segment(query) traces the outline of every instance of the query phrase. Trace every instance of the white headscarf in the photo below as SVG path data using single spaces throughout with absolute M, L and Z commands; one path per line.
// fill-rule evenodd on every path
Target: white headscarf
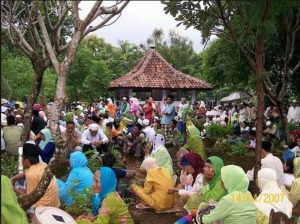
M 160 146 L 164 146 L 165 145 L 165 141 L 164 136 L 160 134 L 157 134 L 153 137 L 152 142 L 153 148 L 152 152 L 153 154 L 157 152 Z
M 152 157 L 146 157 L 142 163 L 141 168 L 142 169 L 144 169 L 147 173 L 150 169 L 159 168 L 159 166 L 156 160 Z
M 262 169 L 258 171 L 258 185 L 261 190 L 260 194 L 257 198 L 255 204 L 256 208 L 260 210 L 262 212 L 267 216 L 269 217 L 272 208 L 276 212 L 280 212 L 285 213 L 291 219 L 293 205 L 288 199 L 286 195 L 280 188 L 277 183 L 277 177 L 276 173 L 273 169 L 269 168 L 262 168 Z

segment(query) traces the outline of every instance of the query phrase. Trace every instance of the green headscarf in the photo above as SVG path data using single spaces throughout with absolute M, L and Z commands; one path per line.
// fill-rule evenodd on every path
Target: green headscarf
M 248 190 L 249 182 L 249 181 L 244 171 L 241 167 L 234 165 L 226 165 L 228 166 L 224 166 L 221 170 L 221 174 L 222 180 L 224 184 L 225 189 L 230 193 L 237 191 L 238 192 L 245 192 Z
M 221 170 L 224 165 L 223 161 L 220 157 L 214 156 L 209 157 L 208 159 L 211 163 L 214 169 L 215 175 L 211 181 L 209 181 L 209 185 L 210 189 L 213 189 L 215 185 L 216 185 L 218 181 L 221 181 Z
M 9 178 L 5 176 L 1 175 L 1 219 L 2 223 L 7 224 L 28 224 L 28 220 L 25 213 L 21 207 L 19 205 L 17 201 L 17 198 L 12 188 L 12 186 Z
M 189 136 L 190 138 L 194 136 L 200 136 L 200 131 L 198 130 L 199 129 L 194 126 L 189 126 L 191 127 L 188 127 Z
M 300 177 L 300 157 L 296 157 L 296 159 L 295 157 L 293 161 L 294 165 L 294 172 L 295 178 L 296 178 Z

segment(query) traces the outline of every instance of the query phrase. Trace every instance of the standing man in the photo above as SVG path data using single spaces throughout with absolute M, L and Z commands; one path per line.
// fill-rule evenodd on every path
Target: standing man
M 247 109 L 248 109 L 248 119 L 250 128 L 252 128 L 256 120 L 257 109 L 256 108 L 253 104 L 252 102 L 249 102 Z
M 166 105 L 161 113 L 162 115 L 161 124 L 164 130 L 166 137 L 168 133 L 168 126 L 171 122 L 175 115 L 175 107 L 173 102 L 174 98 L 173 96 L 169 95 L 166 100 Z
M 239 122 L 240 124 L 244 122 L 245 121 L 247 121 L 248 116 L 247 107 L 246 109 L 246 105 L 247 104 L 243 103 L 239 106 L 242 106 L 240 107 L 239 116 Z
M 130 106 L 128 102 L 127 103 L 127 98 L 125 97 L 122 98 L 121 111 L 120 111 L 122 116 L 123 113 L 128 113 L 130 109 Z
M 182 120 L 182 112 L 189 107 L 189 105 L 186 101 L 186 98 L 181 98 L 181 100 L 179 104 L 176 109 L 177 115 L 178 113 L 179 121 L 178 126 L 178 130 L 183 133 L 186 131 L 186 127 L 183 121 Z
M 287 116 L 288 122 L 294 121 L 295 122 L 300 122 L 300 106 L 299 108 L 298 103 L 295 99 L 294 101 L 293 99 L 292 104 L 289 109 L 288 112 Z

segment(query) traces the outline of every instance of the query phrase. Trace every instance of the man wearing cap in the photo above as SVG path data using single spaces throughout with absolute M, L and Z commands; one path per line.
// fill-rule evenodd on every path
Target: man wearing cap
M 90 124 L 88 129 L 84 131 L 82 135 L 81 142 L 83 145 L 83 152 L 87 151 L 88 149 L 92 149 L 101 153 L 104 152 L 104 153 L 108 151 L 108 144 L 107 144 L 109 141 L 107 137 L 104 133 L 100 128 L 98 124 L 94 123 L 93 123 L 91 124 Z
M 270 139 L 278 138 L 278 131 L 277 126 L 270 121 L 267 121 L 266 124 L 266 129 L 262 132 Z
M 127 98 L 125 97 L 122 98 L 121 111 L 120 110 L 121 114 L 121 115 L 125 113 L 128 113 L 130 109 L 130 106 L 128 102 L 127 103 Z
M 300 106 L 299 108 L 298 103 L 295 99 L 294 101 L 293 99 L 292 104 L 289 108 L 287 116 L 288 122 L 300 122 Z
M 154 129 L 154 127 L 153 129 L 150 125 L 150 123 L 148 119 L 145 119 L 142 121 L 143 131 L 148 141 L 152 141 L 153 138 L 156 133 Z

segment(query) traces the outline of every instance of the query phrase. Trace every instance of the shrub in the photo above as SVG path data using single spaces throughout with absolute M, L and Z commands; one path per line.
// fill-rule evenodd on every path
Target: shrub
M 75 217 L 77 216 L 86 214 L 91 212 L 92 208 L 92 201 L 93 191 L 91 187 L 88 187 L 83 190 L 83 191 L 79 193 L 75 190 L 70 190 L 69 192 L 72 197 L 74 201 L 75 202 L 71 205 L 65 205 L 66 212 L 73 216 Z M 76 188 L 77 187 L 73 188 L 76 189 Z
M 209 137 L 220 138 L 227 138 L 227 135 L 232 134 L 233 127 L 232 126 L 232 125 L 221 126 L 220 124 L 212 124 L 206 127 L 207 134 Z
M 18 173 L 18 157 L 16 156 L 8 156 L 8 155 L 3 153 L 2 155 L 1 153 L 1 174 L 6 176 L 10 178 Z
M 87 156 L 88 160 L 88 166 L 92 172 L 92 173 L 96 172 L 99 168 L 101 165 L 102 167 L 102 161 L 100 157 L 99 152 L 94 152 L 94 151 L 90 149 L 87 151 L 83 153 Z
M 231 146 L 232 154 L 236 156 L 244 156 L 246 153 L 246 148 L 244 143 L 240 141 L 237 142 Z

